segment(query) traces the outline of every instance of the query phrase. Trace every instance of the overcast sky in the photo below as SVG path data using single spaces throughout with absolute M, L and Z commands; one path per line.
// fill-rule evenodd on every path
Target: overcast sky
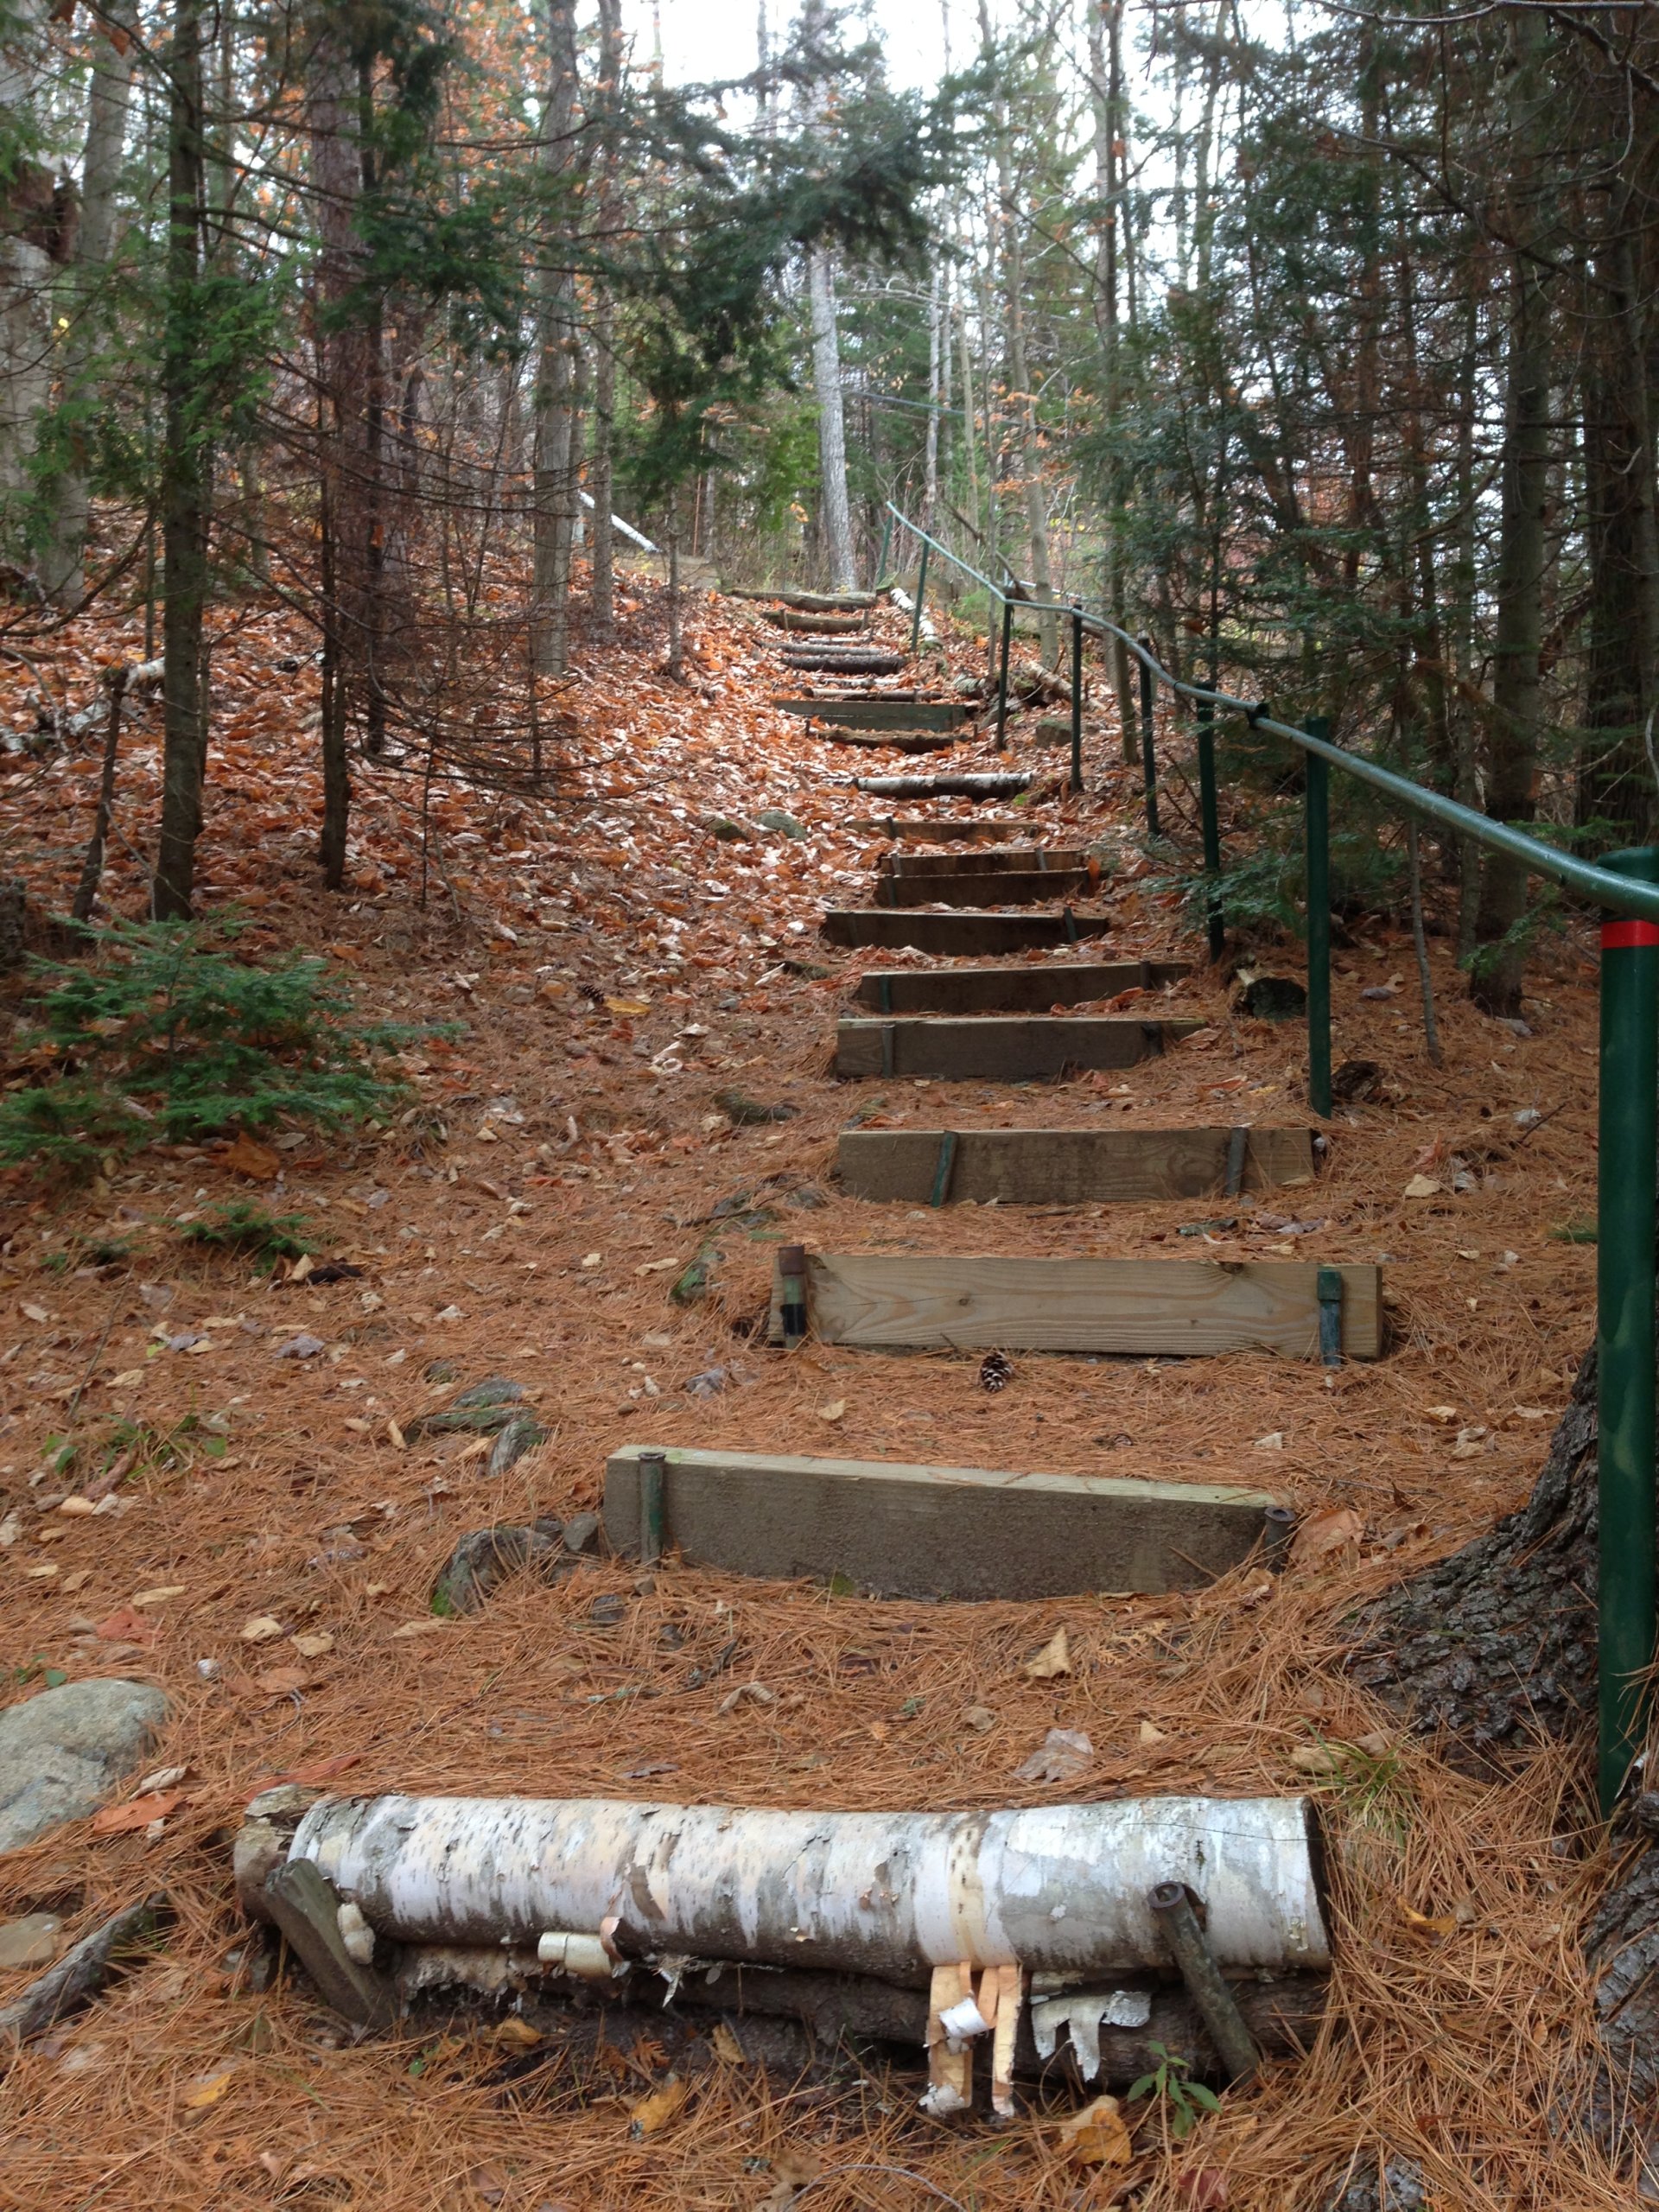
M 757 0 L 658 0 L 665 75 L 671 83 L 741 77 L 754 69 L 757 54 Z M 869 0 L 869 13 L 886 51 L 890 80 L 897 86 L 931 88 L 943 73 L 944 35 L 940 0 Z M 624 27 L 634 40 L 636 60 L 648 59 L 652 45 L 652 0 L 624 0 Z M 976 18 L 962 0 L 951 0 L 953 60 L 965 60 L 969 38 L 976 39 Z M 771 39 L 775 48 L 798 10 L 797 0 L 766 0 Z

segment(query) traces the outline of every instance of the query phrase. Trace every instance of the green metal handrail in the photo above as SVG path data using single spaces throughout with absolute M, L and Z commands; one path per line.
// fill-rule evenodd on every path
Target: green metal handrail
M 1611 1815 L 1641 1753 L 1652 1700 L 1647 1687 L 1659 1629 L 1659 1546 L 1656 1494 L 1659 1400 L 1656 1373 L 1656 1210 L 1659 1198 L 1659 849 L 1611 853 L 1600 863 L 1580 860 L 1333 743 L 1321 718 L 1300 729 L 1269 716 L 1264 702 L 1253 703 L 1171 675 L 1145 641 L 1083 607 L 1013 594 L 963 560 L 888 501 L 882 569 L 894 521 L 922 544 L 912 639 L 918 635 L 929 553 L 938 554 L 985 591 L 1001 618 L 996 746 L 1005 743 L 1011 624 L 1015 604 L 1068 618 L 1072 626 L 1071 790 L 1082 791 L 1081 639 L 1084 630 L 1120 641 L 1140 664 L 1142 760 L 1148 834 L 1159 831 L 1152 685 L 1159 681 L 1197 704 L 1205 871 L 1214 885 L 1222 870 L 1212 724 L 1217 713 L 1239 714 L 1254 728 L 1286 740 L 1306 755 L 1305 829 L 1307 904 L 1309 1104 L 1322 1116 L 1332 1112 L 1329 871 L 1329 772 L 1333 766 L 1415 815 L 1509 857 L 1622 918 L 1604 922 L 1601 933 L 1598 1218 L 1599 1794 L 1603 1814 Z M 1213 888 L 1207 917 L 1211 957 L 1224 950 L 1223 916 Z M 1000 643 L 994 613 L 990 645 Z

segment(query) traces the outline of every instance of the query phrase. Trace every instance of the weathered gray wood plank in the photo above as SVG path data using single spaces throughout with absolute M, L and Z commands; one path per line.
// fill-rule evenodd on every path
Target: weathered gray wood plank
M 822 719 L 844 728 L 957 730 L 975 721 L 978 709 L 969 702 L 880 695 L 855 695 L 773 697 L 770 702 L 774 709 L 798 717 Z
M 873 1347 L 1199 1355 L 1257 1350 L 1300 1359 L 1319 1357 L 1319 1265 L 1294 1261 L 1108 1260 L 988 1255 L 807 1255 L 808 1306 L 812 1333 L 821 1341 Z M 1382 1270 L 1377 1265 L 1343 1265 L 1342 1350 L 1348 1358 L 1376 1358 L 1382 1344 Z M 775 1279 L 769 1328 L 772 1341 L 782 1340 Z
M 690 1565 L 776 1579 L 848 1577 L 857 1587 L 888 1597 L 1033 1600 L 1094 1590 L 1154 1593 L 1197 1586 L 1237 1565 L 1262 1541 L 1271 1495 L 1245 1488 L 669 1448 L 664 1488 L 667 1542 Z M 639 1446 L 627 1446 L 607 1461 L 604 1500 L 606 1534 L 614 1550 L 634 1550 L 639 1543 Z
M 876 904 L 890 907 L 907 907 L 941 904 L 967 908 L 1038 904 L 1088 894 L 1091 880 L 1085 868 L 1052 871 L 956 872 L 933 875 L 878 874 L 874 887 Z
M 1027 819 L 977 816 L 962 818 L 887 816 L 855 817 L 849 826 L 855 832 L 880 835 L 892 839 L 923 842 L 940 842 L 960 840 L 986 843 L 1031 837 L 1033 824 Z
M 852 727 L 829 726 L 815 733 L 821 741 L 838 746 L 888 750 L 914 756 L 951 749 L 959 741 L 952 732 L 893 728 L 862 729 Z
M 842 1078 L 908 1077 L 1019 1081 L 1053 1078 L 1069 1071 L 1123 1068 L 1162 1053 L 1168 1039 L 1178 1039 L 1203 1026 L 1194 1020 L 1162 1021 L 1136 1016 L 995 1016 L 898 1018 L 889 1020 L 843 1018 L 837 1026 L 835 1074 Z
M 953 877 L 966 874 L 1038 873 L 1065 874 L 1085 868 L 1087 855 L 1079 849 L 1046 849 L 1028 845 L 981 853 L 887 851 L 879 862 L 880 873 L 896 878 L 925 877 Z
M 1188 963 L 1141 961 L 1103 963 L 1077 962 L 1017 967 L 943 969 L 887 969 L 866 971 L 855 994 L 855 1001 L 884 1014 L 939 1014 L 1044 1013 L 1057 1005 L 1071 1005 L 1114 997 L 1132 988 L 1151 991 L 1183 979 L 1191 972 Z
M 901 909 L 827 909 L 821 928 L 828 942 L 848 946 L 908 946 L 942 956 L 993 957 L 1030 950 L 1051 948 L 1105 934 L 1112 925 L 1104 914 L 912 911 Z
M 1065 1205 L 1223 1196 L 1232 1133 L 1228 1128 L 1159 1128 L 1143 1127 L 1079 1129 L 880 1129 L 844 1131 L 839 1139 L 836 1173 L 847 1194 L 868 1200 L 917 1205 L 966 1202 Z M 1246 1135 L 1241 1189 L 1259 1192 L 1309 1183 L 1314 1173 L 1311 1129 L 1251 1128 Z

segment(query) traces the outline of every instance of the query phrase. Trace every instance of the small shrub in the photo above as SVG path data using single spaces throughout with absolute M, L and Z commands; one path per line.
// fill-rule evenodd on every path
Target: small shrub
M 178 1224 L 180 1236 L 188 1243 L 217 1252 L 252 1258 L 260 1274 L 270 1274 L 279 1259 L 296 1260 L 318 1249 L 302 1236 L 308 1217 L 299 1212 L 275 1215 L 256 1201 L 236 1199 L 218 1204 L 201 1217 Z
M 1154 2070 L 1139 2078 L 1128 2090 L 1126 2101 L 1132 2102 L 1148 2095 L 1166 2112 L 1170 2134 L 1178 2141 L 1185 2139 L 1203 2113 L 1213 2113 L 1220 2111 L 1220 2100 L 1206 2085 L 1189 2080 L 1190 2062 L 1158 2042 L 1149 2043 L 1148 2052 L 1159 2061 Z
M 37 961 L 39 1027 L 19 1039 L 29 1078 L 0 1097 L 0 1165 L 85 1172 L 108 1156 L 122 1157 L 156 1137 L 181 1142 L 283 1123 L 337 1128 L 388 1116 L 408 1100 L 409 1086 L 379 1065 L 378 1056 L 430 1031 L 355 1020 L 352 1000 L 321 958 L 295 954 L 268 966 L 237 959 L 228 948 L 236 924 L 118 923 L 92 932 L 93 957 L 73 965 Z

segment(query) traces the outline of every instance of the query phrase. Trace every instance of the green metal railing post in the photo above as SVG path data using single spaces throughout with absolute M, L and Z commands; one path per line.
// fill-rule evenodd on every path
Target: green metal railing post
M 910 648 L 910 654 L 913 658 L 918 648 L 931 548 L 930 544 L 925 540 L 922 546 L 918 572 Z
M 1599 1570 L 1599 1796 L 1602 1814 L 1610 1816 L 1643 1740 L 1648 1713 L 1644 1678 L 1656 1654 L 1656 1148 L 1659 1133 L 1659 924 L 1605 917 L 1601 930 L 1598 1252 Z M 1659 883 L 1659 851 L 1646 848 L 1605 855 L 1601 867 L 1646 884 Z
M 1307 967 L 1306 1003 L 1309 1103 L 1315 1114 L 1327 1117 L 1332 1110 L 1331 1010 L 1331 917 L 1329 863 L 1329 765 L 1320 754 L 1310 753 L 1305 758 L 1305 838 Z M 1313 717 L 1305 726 L 1309 734 L 1329 743 L 1330 725 L 1325 717 Z
M 1005 596 L 1002 604 L 997 715 L 995 748 L 999 751 L 1005 749 L 1013 612 L 1013 602 Z
M 879 590 L 886 575 L 893 526 L 893 515 L 890 508 L 885 517 L 880 556 L 873 580 L 873 588 Z
M 1083 620 L 1080 610 L 1073 613 L 1071 626 L 1071 709 L 1070 792 L 1080 795 L 1084 788 L 1082 757 L 1083 671 Z
M 1156 838 L 1160 834 L 1155 753 L 1154 705 L 1154 679 L 1150 667 L 1144 658 L 1140 664 L 1140 704 L 1141 731 L 1141 755 L 1147 829 L 1149 837 Z M 1143 637 L 1140 643 L 1147 652 L 1151 650 L 1151 639 Z
M 1211 962 L 1220 961 L 1225 947 L 1224 921 L 1218 892 L 1214 887 L 1222 869 L 1212 703 L 1206 698 L 1198 702 L 1198 747 L 1204 863 L 1211 887 L 1207 906 L 1208 949 Z

